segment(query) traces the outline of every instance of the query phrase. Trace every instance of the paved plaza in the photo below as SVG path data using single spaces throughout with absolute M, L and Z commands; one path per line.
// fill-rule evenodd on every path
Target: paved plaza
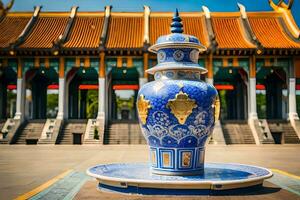
M 96 190 L 96 181 L 87 176 L 85 172 L 88 167 L 98 164 L 124 162 L 146 162 L 148 158 L 147 145 L 117 145 L 89 146 L 85 145 L 79 146 L 45 146 L 37 145 L 33 146 L 13 145 L 2 145 L 0 148 L 0 199 L 9 199 L 31 197 L 31 199 L 70 199 L 74 198 L 81 199 L 101 199 L 102 195 L 107 195 Z M 206 161 L 213 162 L 226 162 L 241 163 L 266 167 L 272 169 L 275 175 L 266 184 L 276 188 L 271 193 L 278 193 L 278 197 L 284 199 L 285 193 L 290 195 L 294 198 L 300 198 L 300 145 L 263 145 L 259 146 L 251 145 L 242 145 L 220 146 L 208 145 L 206 153 Z M 104 198 L 115 199 L 120 199 L 120 195 L 109 195 Z M 131 197 L 127 196 L 125 197 L 131 199 Z

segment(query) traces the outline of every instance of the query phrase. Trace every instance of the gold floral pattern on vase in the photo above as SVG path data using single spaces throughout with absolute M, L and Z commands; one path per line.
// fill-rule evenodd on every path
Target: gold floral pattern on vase
M 151 108 L 150 101 L 145 99 L 144 96 L 145 95 L 140 95 L 137 101 L 137 105 L 139 117 L 142 123 L 142 124 L 146 124 L 146 122 L 148 115 L 148 109 Z
M 197 105 L 195 102 L 195 100 L 190 99 L 187 94 L 180 91 L 177 95 L 176 93 L 175 99 L 170 99 L 168 102 L 167 107 L 171 109 L 171 113 L 175 116 L 180 124 L 184 124 L 189 115 L 191 114 L 193 109 L 197 107 Z
M 182 155 L 182 166 L 185 167 L 190 167 L 191 163 L 191 152 L 183 152 Z

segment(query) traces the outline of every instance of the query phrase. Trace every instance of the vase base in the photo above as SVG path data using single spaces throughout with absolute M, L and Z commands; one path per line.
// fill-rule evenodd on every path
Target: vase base
M 209 194 L 212 192 L 242 189 L 249 189 L 261 186 L 264 179 L 270 178 L 273 174 L 270 170 L 263 168 L 254 166 L 238 164 L 216 163 L 205 163 L 203 173 L 196 175 L 185 176 L 175 175 L 160 175 L 151 173 L 151 170 L 148 164 L 144 163 L 122 163 L 118 164 L 97 165 L 87 170 L 87 174 L 95 178 L 99 181 L 98 188 L 105 191 L 134 194 L 155 195 L 194 195 Z
M 200 175 L 204 173 L 204 169 L 199 169 L 191 171 L 192 170 L 184 171 L 165 171 L 161 170 L 151 169 L 151 173 L 159 175 L 174 176 L 191 176 Z

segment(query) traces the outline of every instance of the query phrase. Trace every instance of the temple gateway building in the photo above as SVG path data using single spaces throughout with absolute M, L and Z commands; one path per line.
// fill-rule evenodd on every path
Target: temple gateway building
M 152 12 L 148 6 L 144 6 L 143 12 L 113 12 L 112 6 L 106 6 L 104 10 L 99 12 L 80 12 L 77 7 L 72 7 L 70 12 L 43 12 L 41 7 L 37 6 L 32 12 L 1 12 L 0 25 L 0 143 L 5 144 L 134 144 L 145 143 L 138 124 L 135 104 L 138 88 L 154 78 L 143 72 L 157 64 L 156 56 L 148 51 L 148 47 L 153 44 L 159 36 L 169 34 L 172 12 Z M 273 11 L 263 12 L 247 12 L 245 7 L 239 3 L 239 12 L 210 12 L 209 8 L 203 6 L 200 12 L 181 12 L 184 26 L 184 33 L 196 36 L 208 49 L 200 55 L 199 64 L 207 69 L 209 73 L 201 78 L 216 86 L 219 93 L 221 106 L 220 119 L 209 142 L 215 144 L 262 144 L 299 143 L 300 133 L 299 115 L 300 111 L 300 31 L 290 11 L 292 5 L 280 1 L 278 5 L 271 3 Z

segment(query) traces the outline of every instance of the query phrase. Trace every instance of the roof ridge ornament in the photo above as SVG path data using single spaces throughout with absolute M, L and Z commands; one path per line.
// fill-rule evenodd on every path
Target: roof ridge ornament
M 247 19 L 247 15 L 245 6 L 243 4 L 239 3 L 237 3 L 238 6 L 242 17 L 243 19 Z
M 149 45 L 150 41 L 149 36 L 149 29 L 150 13 L 151 11 L 149 6 L 145 5 L 144 6 L 144 40 L 143 38 L 144 45 Z
M 211 18 L 211 16 L 209 8 L 206 6 L 202 6 L 202 9 L 204 13 L 206 18 L 209 19 Z
M 291 11 L 292 5 L 293 7 L 294 0 L 282 1 L 284 0 L 273 1 L 275 0 L 269 0 L 269 3 L 273 10 L 278 13 L 281 13 L 285 22 L 287 25 L 288 30 L 293 37 L 297 40 L 300 38 L 300 32 L 299 28 L 296 23 L 293 15 Z
M 10 0 L 5 6 L 4 3 L 0 0 L 0 18 L 4 17 L 9 11 L 12 7 L 14 3 L 14 0 Z
M 179 14 L 177 7 L 176 10 L 172 19 L 171 28 L 171 32 L 174 33 L 183 33 L 183 26 L 181 16 L 180 18 Z
M 279 0 L 275 1 L 273 0 L 269 0 L 269 3 L 271 7 L 275 10 L 282 10 L 280 9 L 286 10 L 290 10 L 292 7 L 293 6 L 294 0 L 288 0 L 288 2 L 287 2 L 283 0 Z

